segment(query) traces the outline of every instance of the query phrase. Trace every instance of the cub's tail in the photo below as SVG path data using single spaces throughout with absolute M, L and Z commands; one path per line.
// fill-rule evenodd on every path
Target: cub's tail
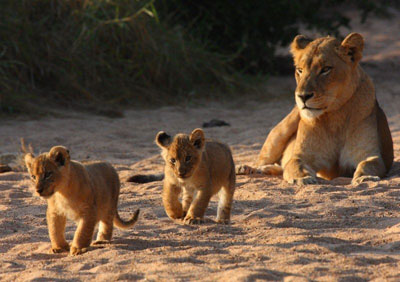
M 132 218 L 128 221 L 124 221 L 120 216 L 117 210 L 116 215 L 113 222 L 115 226 L 122 229 L 126 229 L 131 227 L 134 226 L 138 219 L 140 211 L 140 209 L 137 209 Z
M 156 174 L 146 175 L 138 174 L 130 177 L 125 181 L 127 182 L 142 183 L 146 183 L 155 181 L 159 181 L 164 179 L 164 174 Z
M 235 167 L 235 171 L 236 175 L 250 175 L 255 174 L 276 175 L 282 175 L 283 173 L 283 169 L 280 165 L 276 164 L 268 164 L 270 165 L 265 165 L 257 167 L 253 167 L 246 165 L 238 165 Z

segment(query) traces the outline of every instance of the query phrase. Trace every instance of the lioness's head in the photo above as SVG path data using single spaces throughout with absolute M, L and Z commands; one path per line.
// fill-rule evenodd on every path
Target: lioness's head
M 313 40 L 301 35 L 296 36 L 291 45 L 291 51 L 293 55 L 295 67 L 295 76 L 297 83 L 295 94 L 296 103 L 300 111 L 302 117 L 310 119 L 316 118 L 327 112 L 337 110 L 349 100 L 356 89 L 359 78 L 358 68 L 358 64 L 361 58 L 364 44 L 363 37 L 357 33 L 351 33 L 341 42 L 332 37 L 324 37 Z
M 47 198 L 53 195 L 57 190 L 58 184 L 63 180 L 63 176 L 65 175 L 69 168 L 70 157 L 68 149 L 62 146 L 55 146 L 48 153 L 44 153 L 36 157 L 31 153 L 25 154 L 25 163 L 36 191 L 41 197 Z
M 181 179 L 189 178 L 193 173 L 200 163 L 205 141 L 204 133 L 202 129 L 194 129 L 190 135 L 184 134 L 178 134 L 173 138 L 163 131 L 160 131 L 157 135 L 155 140 L 157 144 L 162 150 L 162 154 L 167 166 L 169 166 L 173 169 L 175 176 Z

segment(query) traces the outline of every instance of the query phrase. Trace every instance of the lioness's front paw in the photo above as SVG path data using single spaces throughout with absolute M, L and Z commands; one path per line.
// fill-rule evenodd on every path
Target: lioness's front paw
M 72 246 L 70 249 L 70 255 L 73 256 L 79 255 L 84 253 L 87 252 L 88 249 L 86 248 L 79 248 Z
M 358 178 L 353 178 L 352 183 L 352 185 L 356 186 L 361 184 L 362 183 L 369 181 L 377 181 L 381 180 L 380 177 L 376 176 L 368 175 L 363 175 L 365 176 L 356 177 Z
M 247 165 L 237 165 L 235 168 L 235 173 L 238 175 L 248 175 L 252 174 L 257 173 L 257 170 L 254 168 Z
M 316 178 L 312 176 L 305 176 L 307 177 L 293 179 L 293 184 L 295 184 L 301 186 L 312 184 L 317 184 L 318 182 Z
M 196 224 L 200 224 L 204 222 L 204 219 L 199 217 L 190 216 L 186 216 L 184 219 L 184 224 L 188 224 L 191 225 Z

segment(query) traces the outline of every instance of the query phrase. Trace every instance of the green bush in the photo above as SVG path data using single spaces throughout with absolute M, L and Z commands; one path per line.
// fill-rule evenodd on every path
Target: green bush
M 107 0 L 87 1 L 71 0 L 67 1 L 49 0 L 22 1 L 4 0 L 0 2 L 2 14 L 0 21 L 0 109 L 9 112 L 21 110 L 24 101 L 35 99 L 42 99 L 70 104 L 82 101 L 103 102 L 136 105 L 155 103 L 174 103 L 178 98 L 195 96 L 206 84 L 208 89 L 233 87 L 236 82 L 229 69 L 227 58 L 205 50 L 198 41 L 185 38 L 184 31 L 178 27 L 172 28 L 159 21 L 152 1 Z
M 315 29 L 323 33 L 337 35 L 339 27 L 349 25 L 349 18 L 343 14 L 347 7 L 361 9 L 363 21 L 372 12 L 383 12 L 387 1 L 362 0 L 328 0 L 324 1 L 318 0 L 281 0 L 277 1 L 261 0 L 244 1 L 236 0 L 206 0 L 198 1 L 176 0 L 161 0 L 156 2 L 156 7 L 162 20 L 167 19 L 173 23 L 182 25 L 194 37 L 206 43 L 208 50 L 225 54 L 235 54 L 235 58 L 232 63 L 236 69 L 252 73 L 265 72 L 273 72 L 276 67 L 274 57 L 276 46 L 286 46 L 299 32 L 299 26 L 303 25 L 306 29 Z

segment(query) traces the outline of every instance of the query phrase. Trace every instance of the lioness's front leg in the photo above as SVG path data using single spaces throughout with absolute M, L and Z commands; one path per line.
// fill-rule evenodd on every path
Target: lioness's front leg
M 308 165 L 304 164 L 304 162 L 299 158 L 293 157 L 286 165 L 284 169 L 283 176 L 284 180 L 291 184 L 305 185 L 310 184 L 315 184 L 317 183 L 316 174 L 314 170 Z
M 183 214 L 182 205 L 179 201 L 179 196 L 181 192 L 181 188 L 179 186 L 169 183 L 166 181 L 164 181 L 162 198 L 164 207 L 167 214 L 171 219 L 178 219 L 183 217 Z
M 70 251 L 69 245 L 65 239 L 65 234 L 66 217 L 59 214 L 49 206 L 46 213 L 48 228 L 50 238 L 52 247 L 51 248 L 51 252 L 55 253 L 66 252 Z
M 88 212 L 87 218 L 83 218 L 79 221 L 77 229 L 74 235 L 74 237 L 70 252 L 71 255 L 78 255 L 86 252 L 91 243 L 96 222 L 95 212 Z
M 291 139 L 296 133 L 298 129 L 300 118 L 300 114 L 296 105 L 291 112 L 279 123 L 271 130 L 260 152 L 257 163 L 257 167 L 262 170 L 261 166 L 270 165 L 279 162 L 288 144 Z
M 386 169 L 383 160 L 380 156 L 372 156 L 363 161 L 362 161 L 358 164 L 355 172 L 353 177 L 352 184 L 354 185 L 358 185 L 363 182 L 368 181 L 379 181 L 381 177 L 385 176 Z
M 212 189 L 203 189 L 199 191 L 198 191 L 197 195 L 195 199 L 189 209 L 187 214 L 184 219 L 185 224 L 198 224 L 203 222 L 203 219 L 205 211 L 208 205 L 212 195 L 211 190 Z

